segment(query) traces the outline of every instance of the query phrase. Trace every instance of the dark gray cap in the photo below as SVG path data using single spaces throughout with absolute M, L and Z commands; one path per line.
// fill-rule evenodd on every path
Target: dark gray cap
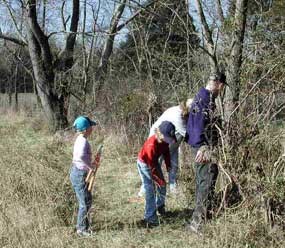
M 209 80 L 218 81 L 226 85 L 228 85 L 226 81 L 226 77 L 225 73 L 221 72 L 217 72 L 215 73 L 210 75 Z
M 163 121 L 159 126 L 160 133 L 161 132 L 164 136 L 164 140 L 168 143 L 170 144 L 174 142 L 177 142 L 175 134 L 175 127 L 171 122 L 167 121 Z

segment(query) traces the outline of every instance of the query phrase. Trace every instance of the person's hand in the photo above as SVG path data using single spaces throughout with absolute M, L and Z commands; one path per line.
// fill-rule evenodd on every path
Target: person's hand
M 171 165 L 170 167 L 166 167 L 167 173 L 169 173 L 171 169 Z
M 92 170 L 95 170 L 93 169 L 97 167 L 97 162 L 95 161 L 94 160 L 91 164 L 92 168 Z
M 196 163 L 206 163 L 210 161 L 206 161 L 208 160 L 204 157 L 204 152 L 199 150 L 196 155 L 195 160 Z
M 211 153 L 208 147 L 209 146 L 202 146 L 198 151 L 195 158 L 195 162 L 200 163 L 207 163 L 211 161 Z

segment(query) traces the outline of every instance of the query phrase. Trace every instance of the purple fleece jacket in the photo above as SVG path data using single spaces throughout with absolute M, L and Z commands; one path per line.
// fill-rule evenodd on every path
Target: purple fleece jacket
M 188 142 L 189 145 L 195 148 L 199 148 L 203 145 L 209 145 L 209 139 L 208 130 L 212 120 L 213 113 L 216 107 L 215 104 L 215 99 L 211 92 L 203 87 L 202 87 L 196 95 L 190 109 L 189 117 L 187 122 L 187 126 L 186 130 L 189 137 Z

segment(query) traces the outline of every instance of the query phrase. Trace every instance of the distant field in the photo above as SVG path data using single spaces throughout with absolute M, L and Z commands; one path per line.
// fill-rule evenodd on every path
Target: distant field
M 18 93 L 18 106 L 19 110 L 23 110 L 34 111 L 38 109 L 37 99 L 36 98 L 35 94 L 31 93 Z M 12 104 L 10 107 L 9 103 L 9 98 L 8 94 L 0 94 L 0 108 L 8 108 L 12 107 L 13 109 L 15 106 L 15 97 L 16 96 L 12 95 Z

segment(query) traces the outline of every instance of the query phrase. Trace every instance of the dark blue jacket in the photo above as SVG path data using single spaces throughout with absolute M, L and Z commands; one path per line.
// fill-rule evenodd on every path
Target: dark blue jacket
M 214 123 L 213 119 L 215 108 L 216 108 L 215 103 L 215 99 L 209 90 L 208 90 L 203 87 L 199 91 L 196 95 L 192 104 L 190 108 L 189 118 L 188 118 L 186 131 L 189 137 L 187 143 L 193 147 L 198 148 L 204 145 L 213 145 L 216 141 L 217 137 L 212 136 L 212 124 Z

